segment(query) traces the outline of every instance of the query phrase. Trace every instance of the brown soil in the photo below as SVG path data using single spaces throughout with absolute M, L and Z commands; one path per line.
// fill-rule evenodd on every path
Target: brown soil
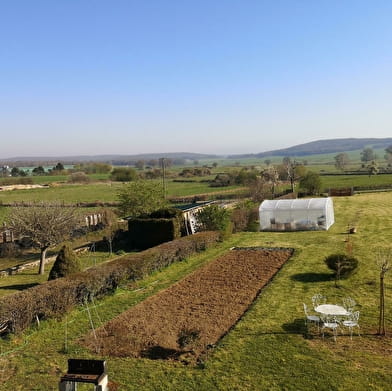
M 97 339 L 90 333 L 81 343 L 94 351 L 106 356 L 126 357 L 173 358 L 187 361 L 195 359 L 218 342 L 242 316 L 260 292 L 293 253 L 291 249 L 237 249 L 229 252 L 197 270 L 179 282 L 149 298 L 115 318 L 96 331 Z

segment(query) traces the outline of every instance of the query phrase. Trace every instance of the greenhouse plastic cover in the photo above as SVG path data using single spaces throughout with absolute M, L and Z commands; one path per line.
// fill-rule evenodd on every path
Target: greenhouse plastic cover
M 294 199 L 276 200 L 266 200 L 262 202 L 259 209 L 260 221 L 260 230 L 277 231 L 317 230 L 328 230 L 330 226 L 334 223 L 334 216 L 333 203 L 331 197 L 325 198 Z

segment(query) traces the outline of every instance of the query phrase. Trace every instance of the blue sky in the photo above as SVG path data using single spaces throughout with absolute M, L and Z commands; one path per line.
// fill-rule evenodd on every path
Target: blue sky
M 187 151 L 192 152 L 226 154 L 259 152 L 322 139 L 353 137 L 390 137 L 392 120 L 392 1 L 330 0 L 237 0 L 177 0 L 61 0 L 0 0 L 0 158 L 19 156 L 53 156 Z

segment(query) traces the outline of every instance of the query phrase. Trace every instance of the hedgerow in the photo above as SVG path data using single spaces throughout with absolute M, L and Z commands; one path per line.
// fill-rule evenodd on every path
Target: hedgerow
M 139 253 L 125 255 L 110 262 L 105 263 L 67 277 L 59 278 L 25 290 L 20 292 L 5 296 L 0 299 L 0 323 L 8 323 L 10 332 L 19 333 L 27 328 L 38 319 L 46 319 L 61 316 L 75 306 L 95 298 L 99 298 L 111 293 L 120 285 L 127 282 L 141 279 L 155 271 L 162 269 L 174 262 L 182 261 L 194 253 L 203 251 L 220 240 L 219 232 L 201 232 L 196 234 L 162 244 Z

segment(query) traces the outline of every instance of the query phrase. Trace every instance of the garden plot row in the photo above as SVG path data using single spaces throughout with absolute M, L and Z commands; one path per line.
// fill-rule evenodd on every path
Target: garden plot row
M 83 345 L 104 356 L 166 358 L 184 359 L 184 357 L 195 359 L 217 343 L 243 315 L 264 287 L 292 255 L 292 249 L 255 249 L 235 249 L 216 259 L 170 287 L 149 298 L 115 318 L 82 340 Z

